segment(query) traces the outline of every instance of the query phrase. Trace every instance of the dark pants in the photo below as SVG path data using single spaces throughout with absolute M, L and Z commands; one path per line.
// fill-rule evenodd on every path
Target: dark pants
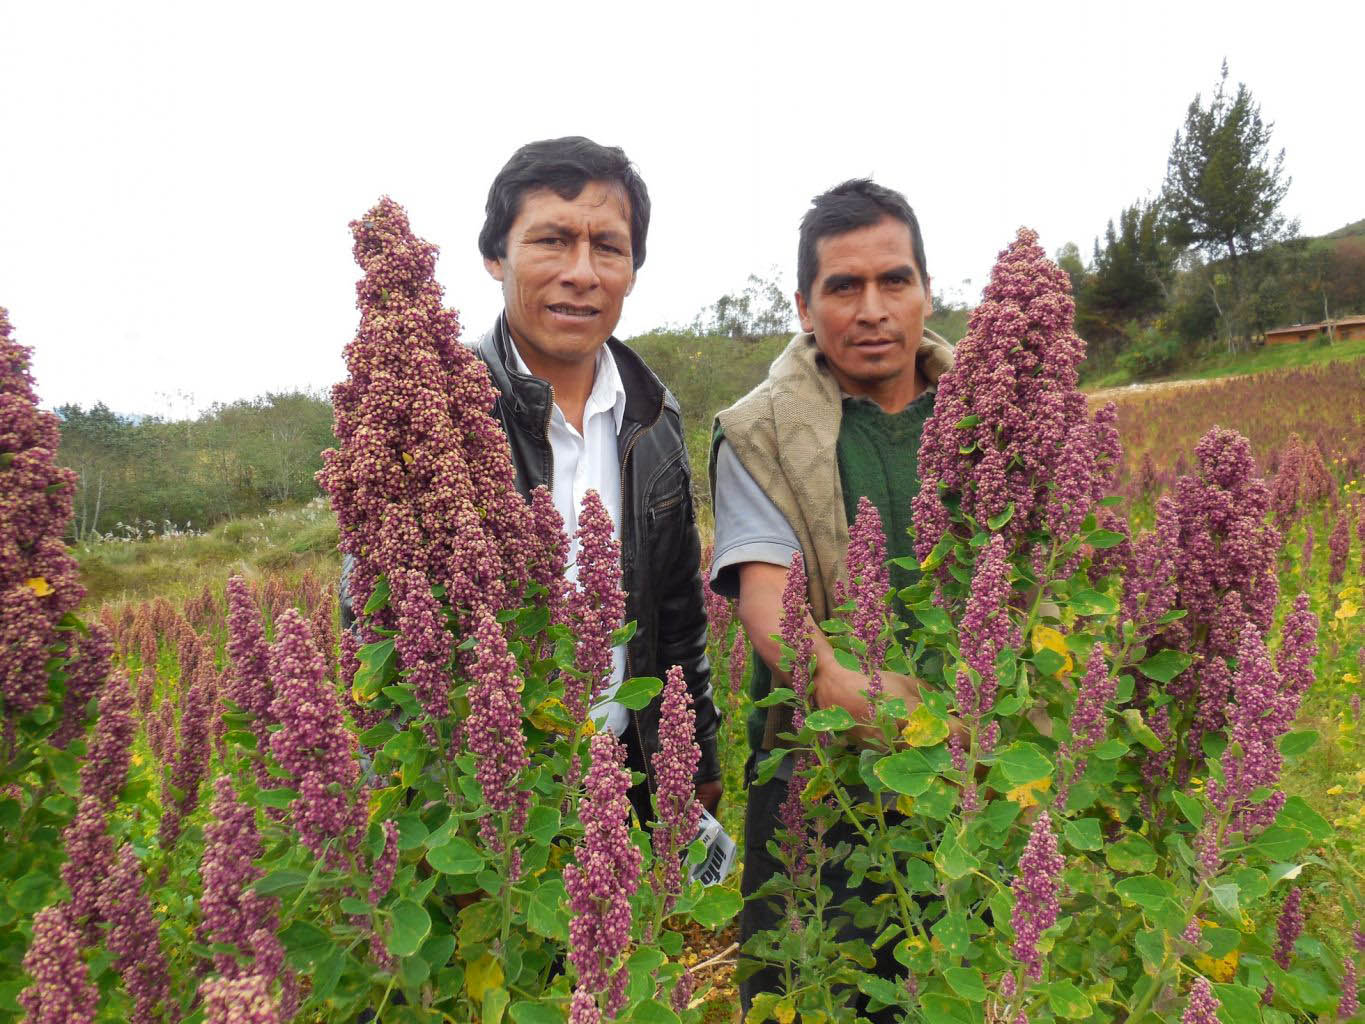
M 629 789 L 627 795 L 642 827 L 648 832 L 653 820 L 653 810 L 651 797 L 650 776 L 641 745 L 633 720 L 620 738 L 627 751 L 627 767 L 633 772 L 645 773 L 646 779 Z
M 745 772 L 747 795 L 745 822 L 744 865 L 740 888 L 746 900 L 740 916 L 741 946 L 759 932 L 773 930 L 781 923 L 785 912 L 778 902 L 750 898 L 770 877 L 786 870 L 785 866 L 768 852 L 767 845 L 780 826 L 779 812 L 787 794 L 788 782 L 775 778 L 764 784 L 754 783 L 754 760 L 751 756 Z M 840 862 L 826 862 L 821 869 L 821 883 L 828 886 L 832 893 L 828 913 L 833 916 L 844 901 L 856 895 L 869 905 L 882 893 L 890 891 L 890 886 L 865 881 L 858 887 L 849 886 L 849 873 Z M 764 967 L 740 983 L 741 1005 L 746 1016 L 755 996 L 760 993 L 781 991 L 782 972 L 777 967 Z M 891 955 L 895 944 L 889 942 L 876 952 L 876 974 L 885 978 L 902 978 L 906 971 Z M 824 845 L 830 849 L 843 841 L 857 846 L 861 841 L 851 826 L 842 821 L 824 834 Z M 893 1024 L 897 1018 L 892 1007 L 873 1014 L 866 1011 L 867 998 L 860 995 L 852 1002 L 857 1012 L 877 1024 Z M 862 938 L 870 945 L 876 937 L 875 930 L 858 928 L 848 921 L 838 932 L 839 942 Z

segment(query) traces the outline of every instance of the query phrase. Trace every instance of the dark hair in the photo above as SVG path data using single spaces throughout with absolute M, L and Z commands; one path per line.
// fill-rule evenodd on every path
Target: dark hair
M 801 221 L 798 247 L 797 280 L 798 291 L 808 299 L 818 271 L 817 245 L 821 239 L 872 226 L 887 218 L 903 222 L 910 231 L 914 259 L 923 284 L 927 284 L 928 278 L 922 236 L 916 216 L 902 193 L 879 185 L 868 179 L 850 179 L 815 197 Z
M 571 136 L 528 143 L 517 150 L 496 176 L 490 188 L 485 208 L 487 217 L 478 237 L 479 250 L 485 259 L 500 260 L 506 257 L 508 232 L 520 211 L 522 198 L 529 190 L 550 189 L 567 201 L 577 197 L 589 182 L 598 181 L 616 184 L 622 187 L 629 201 L 633 266 L 637 270 L 644 264 L 650 212 L 650 202 L 646 186 L 621 148 L 602 146 L 585 137 Z

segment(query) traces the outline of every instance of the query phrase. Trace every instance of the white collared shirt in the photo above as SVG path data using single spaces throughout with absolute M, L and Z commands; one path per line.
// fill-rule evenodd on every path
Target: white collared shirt
M 594 383 L 584 408 L 582 434 L 569 423 L 557 403 L 552 408 L 548 431 L 552 457 L 551 493 L 569 539 L 567 579 L 577 581 L 578 542 L 575 537 L 582 500 L 588 489 L 595 489 L 611 518 L 614 538 L 619 542 L 621 535 L 621 485 L 617 441 L 627 399 L 615 360 L 605 345 L 599 351 L 594 370 Z M 592 715 L 597 725 L 609 728 L 620 737 L 629 722 L 628 709 L 612 700 Z M 624 679 L 625 646 L 613 649 L 613 671 L 605 696 L 612 697 Z M 533 376 L 513 341 L 511 348 L 518 372 Z

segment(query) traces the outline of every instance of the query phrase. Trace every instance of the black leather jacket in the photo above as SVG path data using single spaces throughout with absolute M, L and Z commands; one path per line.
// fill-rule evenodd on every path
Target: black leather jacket
M 685 447 L 678 403 L 639 356 L 613 337 L 607 343 L 616 363 L 627 398 L 617 441 L 621 467 L 621 535 L 623 588 L 627 594 L 626 617 L 638 625 L 626 653 L 626 676 L 651 675 L 661 678 L 674 663 L 683 668 L 696 716 L 696 738 L 702 754 L 694 782 L 715 781 L 722 776 L 716 748 L 719 718 L 712 694 L 706 645 L 707 626 L 700 574 L 700 545 L 693 508 L 690 467 Z M 504 315 L 475 347 L 500 394 L 493 411 L 509 439 L 519 492 L 527 496 L 537 485 L 552 485 L 552 455 L 548 433 L 553 397 L 547 382 L 516 371 Z M 647 767 L 658 748 L 661 697 L 656 697 L 644 710 L 631 713 Z M 349 619 L 349 603 L 346 599 L 343 568 L 343 619 Z M 646 768 L 649 786 L 653 790 L 652 768 Z

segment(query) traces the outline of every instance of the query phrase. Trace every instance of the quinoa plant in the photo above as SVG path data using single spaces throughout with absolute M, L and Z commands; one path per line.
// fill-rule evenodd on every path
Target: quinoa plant
M 1276 630 L 1278 531 L 1244 438 L 1215 428 L 1196 446 L 1194 467 L 1158 505 L 1154 528 L 1133 538 L 1102 525 L 1120 456 L 1112 407 L 1089 416 L 1075 380 L 1083 345 L 1071 330 L 1073 310 L 1066 275 L 1044 257 L 1033 233 L 1023 229 L 1000 258 L 924 431 L 914 525 L 917 557 L 895 563 L 919 577 L 896 592 L 879 576 L 876 510 L 865 507 L 851 529 L 846 583 L 836 618 L 822 624 L 844 665 L 869 677 L 870 722 L 859 723 L 843 708 L 813 708 L 798 685 L 773 695 L 796 704 L 793 729 L 760 768 L 760 782 L 791 759 L 793 800 L 780 839 L 792 851 L 814 831 L 838 829 L 849 839 L 833 852 L 876 899 L 831 892 L 799 856 L 791 855 L 792 880 L 775 879 L 758 897 L 786 900 L 779 930 L 755 936 L 745 951 L 780 980 L 758 999 L 747 1019 L 958 1021 L 1287 1021 L 1335 1014 L 1353 985 L 1355 962 L 1316 942 L 1308 956 L 1293 917 L 1304 885 L 1349 877 L 1354 853 L 1308 805 L 1277 788 L 1283 762 L 1311 752 L 1317 733 L 1292 731 L 1300 699 L 1315 677 L 1318 619 L 1302 596 Z M 878 692 L 878 670 L 919 677 L 920 701 L 913 709 Z M 780 637 L 793 675 L 808 657 L 797 637 Z M 797 565 L 788 592 L 805 596 Z

